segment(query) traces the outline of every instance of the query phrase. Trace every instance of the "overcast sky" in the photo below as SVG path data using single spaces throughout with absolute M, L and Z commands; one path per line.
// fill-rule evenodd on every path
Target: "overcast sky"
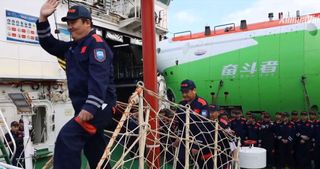
M 320 0 L 174 0 L 170 3 L 168 18 L 168 26 L 169 32 L 168 36 L 173 36 L 173 32 L 179 32 L 189 30 L 193 32 L 198 32 L 203 31 L 205 26 L 208 25 L 212 27 L 218 25 L 233 22 L 239 25 L 241 19 L 246 19 L 249 24 L 255 22 L 268 20 L 268 12 L 274 12 L 274 16 L 277 17 L 279 12 L 283 12 L 285 17 L 289 15 L 294 16 L 297 10 L 300 10 L 301 15 L 320 12 Z

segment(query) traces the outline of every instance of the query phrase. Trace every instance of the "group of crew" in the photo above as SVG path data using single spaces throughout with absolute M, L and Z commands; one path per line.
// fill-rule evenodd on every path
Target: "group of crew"
M 244 115 L 240 109 L 226 110 L 213 105 L 209 105 L 204 99 L 197 95 L 195 83 L 191 80 L 184 80 L 181 84 L 181 92 L 184 100 L 179 103 L 182 105 L 189 105 L 192 110 L 200 116 L 190 115 L 190 120 L 194 122 L 190 124 L 190 133 L 202 133 L 196 135 L 195 140 L 203 144 L 211 145 L 214 141 L 212 136 L 205 135 L 214 129 L 214 125 L 206 125 L 204 122 L 206 118 L 219 121 L 220 127 L 226 129 L 231 134 L 240 138 L 242 147 L 247 144 L 254 144 L 267 150 L 267 168 L 277 168 L 282 169 L 286 168 L 305 169 L 320 169 L 320 122 L 317 118 L 317 113 L 313 111 L 300 113 L 300 119 L 298 111 L 294 111 L 290 113 L 286 112 L 277 112 L 273 118 L 268 112 L 254 113 L 248 112 Z M 212 151 L 206 151 L 206 148 L 196 147 L 191 147 L 192 153 L 201 151 L 201 156 L 196 160 L 200 168 L 212 168 L 214 161 L 209 159 L 213 157 Z M 178 117 L 177 123 L 178 133 L 185 134 L 185 112 L 177 110 L 176 116 Z M 184 168 L 185 154 L 185 148 L 184 144 L 179 144 L 178 151 L 178 161 L 177 168 Z M 218 166 L 222 165 L 230 159 L 220 156 L 220 165 L 218 160 Z M 231 145 L 227 142 L 223 147 L 230 149 Z M 229 168 L 229 164 L 222 168 Z M 196 129 L 191 125 L 197 125 Z
M 256 115 L 250 112 L 246 113 L 245 118 L 240 110 L 236 110 L 231 112 L 230 116 L 226 113 L 227 121 L 234 132 L 236 136 L 240 137 L 242 141 L 242 145 L 245 145 L 247 140 L 253 140 L 256 146 L 261 147 L 267 150 L 267 164 L 269 168 L 274 167 L 282 169 L 284 168 L 309 169 L 315 168 L 316 169 L 320 169 L 320 164 L 318 159 L 320 159 L 320 122 L 317 118 L 317 114 L 313 111 L 300 113 L 300 119 L 298 112 L 294 111 L 290 113 L 286 112 L 279 112 L 275 113 L 274 122 L 268 113 L 262 111 L 260 120 L 257 120 Z

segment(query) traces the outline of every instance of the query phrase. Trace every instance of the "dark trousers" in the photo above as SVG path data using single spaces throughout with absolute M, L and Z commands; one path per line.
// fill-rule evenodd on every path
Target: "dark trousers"
M 267 155 L 266 153 L 267 161 L 267 167 L 265 168 L 269 169 L 267 168 L 272 168 L 274 165 L 274 160 L 273 155 L 274 157 L 273 148 L 273 143 L 265 141 L 263 141 L 261 147 L 265 149 L 266 149 L 267 153 L 266 151 Z
M 84 153 L 88 160 L 90 168 L 96 168 L 96 166 L 103 154 L 105 147 L 107 143 L 103 133 L 100 132 L 92 136 L 87 133 L 78 123 L 76 123 L 74 119 L 71 119 L 61 130 L 59 134 L 55 145 L 54 158 L 54 169 L 70 169 L 72 168 L 77 169 L 81 169 L 81 152 L 83 148 Z
M 185 144 L 183 143 L 181 143 L 178 149 L 178 158 L 177 162 L 176 169 L 185 169 L 185 150 L 186 152 Z M 194 162 L 196 162 L 196 161 L 190 153 L 189 156 L 189 166 L 195 165 Z
M 17 148 L 16 152 L 12 160 L 12 165 L 20 167 L 23 167 L 24 165 L 24 153 L 22 153 L 23 151 L 23 147 L 21 148 Z M 11 159 L 11 155 L 10 153 L 10 157 Z
M 103 133 L 103 129 L 108 125 L 112 124 L 112 108 L 106 108 L 106 110 L 98 112 L 97 113 L 94 118 L 91 122 L 97 129 L 97 133 L 93 135 L 88 134 L 74 119 L 72 119 L 64 125 L 59 134 L 56 141 L 54 153 L 54 169 L 81 169 L 81 153 L 84 149 L 84 153 L 88 160 L 91 169 L 95 169 L 102 156 L 105 148 L 107 144 L 107 140 Z M 107 168 L 111 168 L 108 164 Z
M 180 144 L 178 151 L 178 159 L 176 167 L 176 169 L 184 169 L 185 163 L 185 146 L 182 144 Z
M 291 169 L 293 165 L 293 157 L 291 153 L 291 145 L 289 143 L 285 144 L 281 142 L 280 144 L 279 142 L 279 158 L 280 156 L 279 162 L 279 166 L 278 168 L 282 169 L 286 167 L 286 166 L 290 166 Z
M 266 149 L 267 153 L 266 151 L 267 155 L 266 153 L 267 157 L 266 155 L 267 159 L 267 168 L 271 168 L 275 165 L 274 164 L 273 154 L 274 156 L 272 148 L 268 148 L 270 149 Z
M 309 152 L 310 148 L 310 143 L 306 142 L 305 144 L 297 143 L 296 150 L 296 156 L 297 164 L 297 168 L 302 169 L 311 169 L 310 150 Z
M 319 161 L 320 157 L 320 144 L 319 144 L 315 146 L 315 169 L 320 169 L 320 159 Z
M 273 155 L 272 159 L 273 157 L 272 161 L 274 162 L 274 166 L 279 167 L 280 167 L 280 158 L 279 147 L 279 143 L 281 143 L 277 140 L 276 139 L 274 146 L 274 150 Z

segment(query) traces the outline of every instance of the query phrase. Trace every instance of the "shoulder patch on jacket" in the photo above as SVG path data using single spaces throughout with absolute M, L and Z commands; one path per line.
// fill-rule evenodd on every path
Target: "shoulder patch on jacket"
M 94 50 L 94 55 L 95 59 L 99 62 L 102 62 L 106 60 L 106 54 L 105 49 L 99 48 Z

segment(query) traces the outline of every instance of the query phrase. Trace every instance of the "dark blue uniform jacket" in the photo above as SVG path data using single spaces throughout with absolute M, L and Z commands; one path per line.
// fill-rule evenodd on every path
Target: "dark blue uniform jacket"
M 113 64 L 112 66 L 113 54 L 105 41 L 92 30 L 86 37 L 78 41 L 65 42 L 55 39 L 50 32 L 50 26 L 48 22 L 37 22 L 37 27 L 40 44 L 47 52 L 66 61 L 67 66 L 66 71 L 67 76 L 69 93 L 75 112 L 75 117 L 82 109 L 86 110 L 94 115 L 99 111 L 103 109 L 107 106 L 114 106 L 116 102 L 116 93 L 114 85 Z

